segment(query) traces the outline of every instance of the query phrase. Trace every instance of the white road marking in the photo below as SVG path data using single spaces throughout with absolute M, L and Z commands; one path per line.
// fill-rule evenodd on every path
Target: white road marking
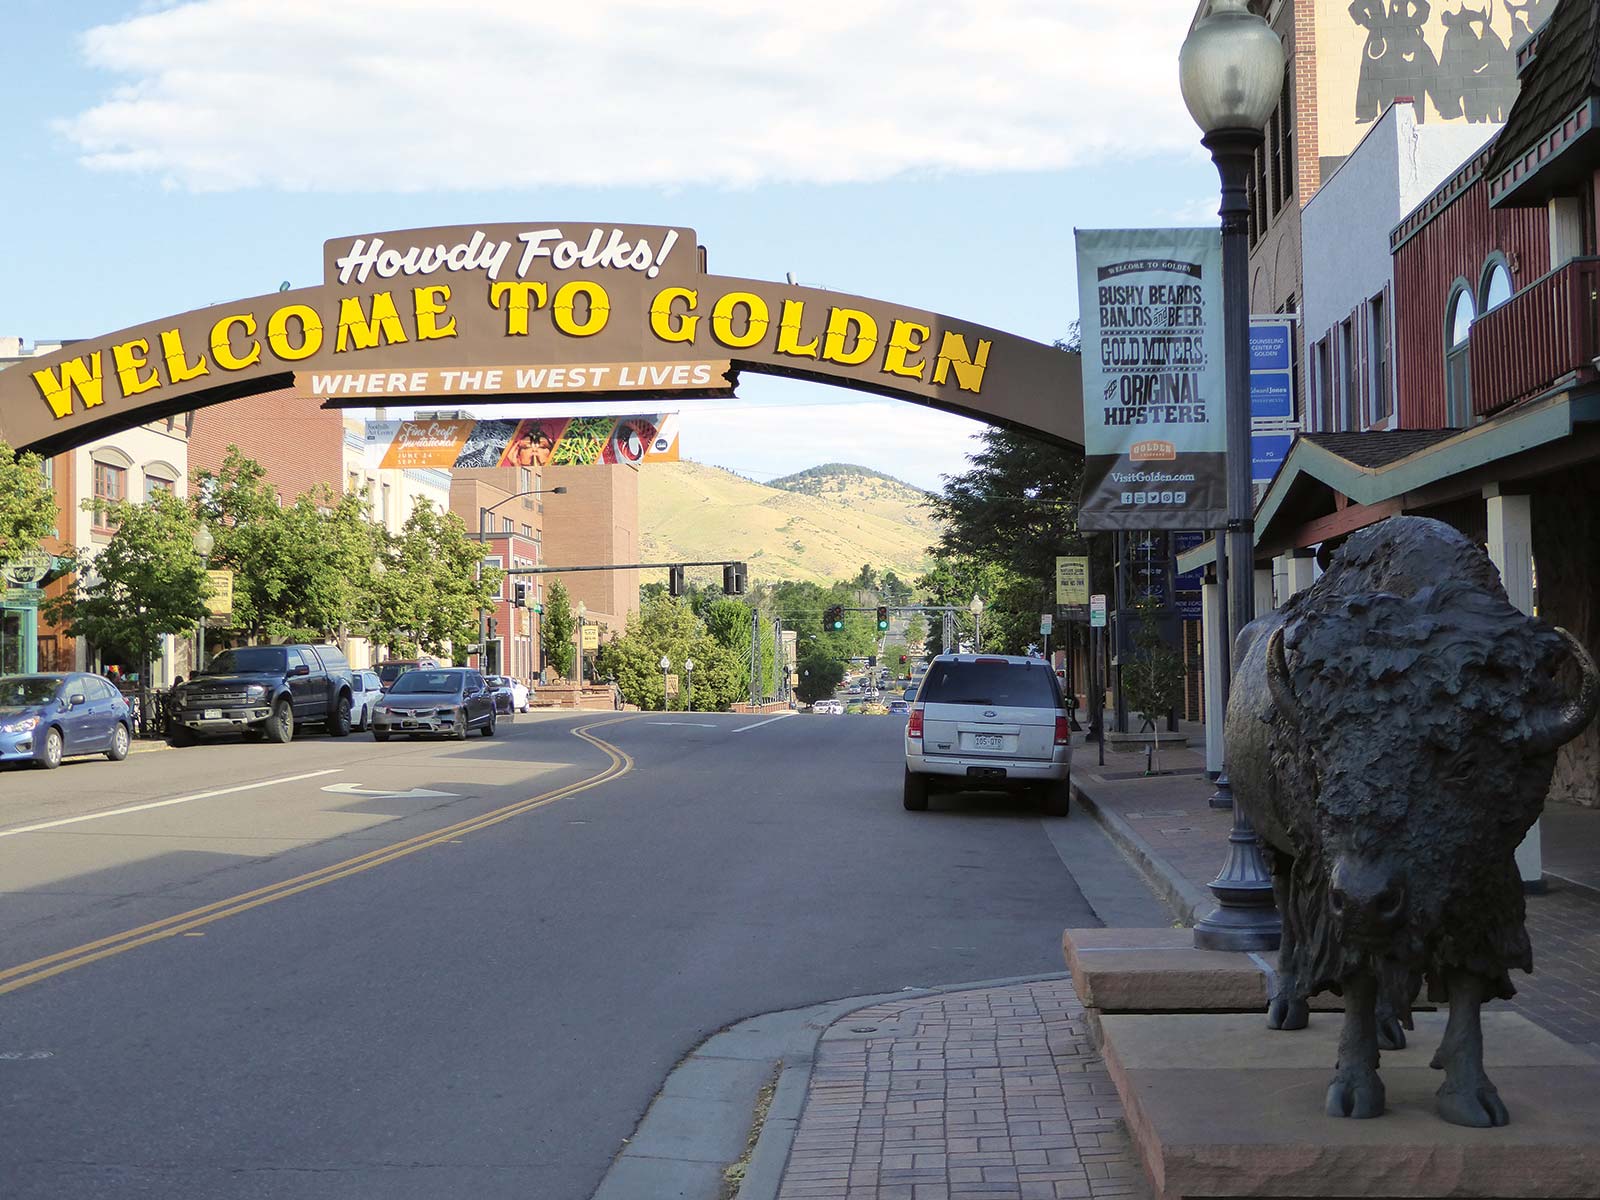
M 653 723 L 658 726 L 692 727 L 707 728 L 719 728 L 716 724 L 712 723 L 698 722 L 687 722 L 657 721 Z
M 0 838 L 50 829 L 87 821 L 123 815 L 262 788 L 279 784 L 303 780 L 341 772 L 343 768 L 333 768 L 208 791 L 165 800 L 134 805 L 19 827 L 0 831 Z
M 792 712 L 785 712 L 766 720 L 734 729 L 732 732 L 737 733 L 755 729 L 767 725 L 794 715 Z
M 357 784 L 336 784 L 324 786 L 321 790 L 328 793 L 367 797 L 396 798 L 434 798 L 457 797 L 458 794 L 419 788 L 404 790 L 378 788 L 374 789 L 365 788 Z

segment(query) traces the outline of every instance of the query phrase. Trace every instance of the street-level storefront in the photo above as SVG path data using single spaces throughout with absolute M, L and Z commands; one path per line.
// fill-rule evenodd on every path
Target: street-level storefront
M 39 670 L 39 606 L 44 597 L 44 585 L 59 568 L 59 560 L 41 548 L 29 548 L 0 563 L 0 675 L 31 673 Z

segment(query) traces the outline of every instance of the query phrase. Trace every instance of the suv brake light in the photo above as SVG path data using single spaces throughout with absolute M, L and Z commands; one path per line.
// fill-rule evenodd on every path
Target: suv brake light
M 1070 725 L 1067 717 L 1059 714 L 1055 719 L 1055 730 L 1054 745 L 1059 746 L 1065 746 L 1070 745 Z
M 915 706 L 910 710 L 906 730 L 906 737 L 920 739 L 923 735 L 923 728 L 924 714 L 921 706 Z
M 1009 665 L 1005 659 L 1001 658 L 990 658 L 978 657 L 975 662 L 981 664 L 988 664 Z

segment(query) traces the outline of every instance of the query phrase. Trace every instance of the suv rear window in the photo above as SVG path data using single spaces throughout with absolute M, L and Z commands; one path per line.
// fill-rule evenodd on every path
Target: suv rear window
M 1060 708 L 1061 702 L 1054 673 L 1042 663 L 1038 665 L 1001 662 L 952 662 L 937 663 L 929 669 L 917 697 L 921 703 L 978 704 L 999 707 Z

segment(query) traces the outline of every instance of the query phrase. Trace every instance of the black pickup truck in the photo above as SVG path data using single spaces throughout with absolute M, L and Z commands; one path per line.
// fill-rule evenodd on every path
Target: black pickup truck
M 349 663 L 338 647 L 329 645 L 258 645 L 225 650 L 215 655 L 208 668 L 174 689 L 170 711 L 170 738 L 174 745 L 188 745 L 204 735 L 237 732 L 249 738 L 264 736 L 272 742 L 289 743 L 297 726 L 322 723 L 333 737 L 343 737 L 351 732 L 353 679 Z

